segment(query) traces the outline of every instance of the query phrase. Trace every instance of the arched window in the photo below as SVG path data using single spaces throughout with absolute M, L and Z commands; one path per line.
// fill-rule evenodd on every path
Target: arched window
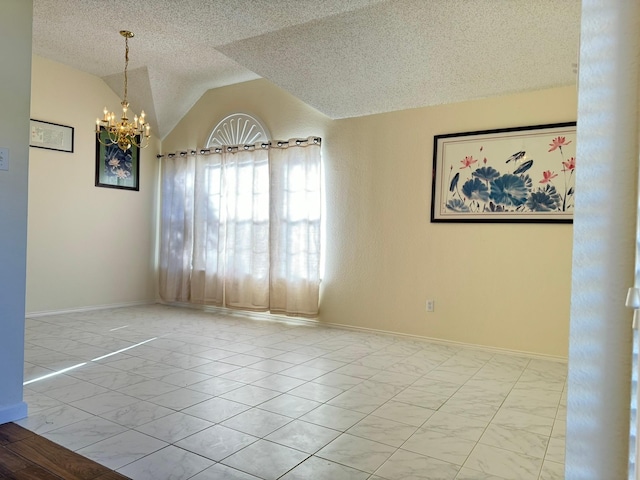
M 206 148 L 213 147 L 218 147 L 224 145 L 249 145 L 261 142 L 268 142 L 270 139 L 270 135 L 267 129 L 259 120 L 252 116 L 244 113 L 234 113 L 222 119 L 213 129 L 206 144 Z

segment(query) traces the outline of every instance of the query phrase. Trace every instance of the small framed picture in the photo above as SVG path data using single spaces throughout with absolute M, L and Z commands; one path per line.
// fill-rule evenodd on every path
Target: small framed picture
M 96 159 L 95 186 L 100 187 L 130 190 L 139 191 L 139 147 L 132 145 L 128 150 L 123 150 L 116 144 L 110 144 L 109 138 L 106 130 L 102 127 L 99 138 L 96 135 Z
M 74 149 L 74 127 L 30 119 L 30 141 L 29 145 L 32 147 L 65 152 L 73 153 Z

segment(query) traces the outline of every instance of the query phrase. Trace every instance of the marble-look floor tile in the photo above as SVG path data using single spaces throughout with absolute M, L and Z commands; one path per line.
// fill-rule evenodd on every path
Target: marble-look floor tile
M 362 420 L 348 430 L 346 433 L 395 447 L 399 447 L 414 434 L 417 428 L 415 427 L 378 417 L 372 416 L 367 416 Z
M 89 418 L 93 415 L 85 411 L 71 406 L 67 404 L 63 404 L 39 412 L 24 419 L 14 422 L 19 425 L 38 434 L 42 434 L 61 427 Z
M 304 365 L 322 370 L 326 372 L 334 371 L 339 368 L 347 364 L 346 363 L 319 357 L 318 357 L 303 363 Z
M 401 423 L 418 427 L 420 426 L 435 413 L 435 411 L 421 407 L 400 402 L 394 400 L 390 400 L 380 407 L 373 411 L 371 415 L 395 421 Z
M 400 449 L 393 454 L 375 473 L 381 477 L 390 480 L 454 480 L 460 468 L 456 465 L 415 453 Z
M 559 404 L 560 392 L 546 391 L 540 390 L 534 391 L 528 390 L 512 390 L 503 403 L 502 407 L 515 411 L 545 417 L 555 418 Z
M 302 380 L 278 374 L 274 374 L 251 383 L 253 385 L 284 393 L 293 389 L 306 383 L 304 380 Z
M 128 428 L 100 417 L 93 416 L 84 420 L 44 433 L 43 436 L 56 443 L 74 451 L 126 431 Z
M 131 404 L 139 402 L 139 399 L 114 391 L 107 391 L 107 392 L 70 403 L 70 405 L 95 415 L 99 415 Z
M 117 469 L 165 447 L 167 443 L 132 430 L 124 432 L 80 449 L 76 452 L 95 461 L 111 469 Z
M 260 357 L 250 355 L 241 353 L 225 358 L 220 361 L 234 365 L 245 367 L 255 363 L 259 362 L 264 359 Z
M 219 423 L 250 408 L 250 406 L 235 402 L 218 397 L 216 397 L 183 410 L 183 413 L 195 416 L 214 423 Z
M 565 460 L 565 438 L 556 438 L 552 437 L 549 442 L 546 454 L 544 458 L 549 461 L 564 464 Z
M 222 463 L 226 465 L 267 480 L 275 480 L 277 479 L 307 458 L 307 454 L 275 443 L 264 440 L 260 440 L 245 448 L 223 460 Z
M 251 365 L 252 369 L 260 370 L 271 373 L 276 373 L 281 372 L 295 366 L 291 363 L 270 359 L 265 359 Z
M 196 475 L 189 480 L 261 480 L 260 478 L 232 468 L 222 464 L 218 463 Z
M 368 473 L 335 463 L 328 460 L 316 457 L 310 457 L 283 476 L 280 480 L 306 480 L 310 479 L 317 480 L 366 480 L 370 477 Z
M 297 365 L 281 371 L 279 374 L 302 380 L 309 381 L 313 380 L 326 374 L 326 371 L 303 365 Z
M 175 443 L 176 446 L 187 450 L 215 461 L 220 461 L 238 451 L 258 440 L 258 438 L 220 425 L 215 425 L 183 439 Z
M 414 405 L 433 410 L 439 409 L 449 398 L 448 396 L 439 395 L 423 390 L 409 387 L 392 398 L 397 401 Z
M 352 363 L 341 367 L 333 371 L 336 373 L 364 379 L 368 379 L 372 377 L 377 374 L 381 373 L 381 369 L 371 367 Z
M 478 444 L 473 450 L 465 464 L 467 468 L 498 476 L 506 479 L 521 480 L 537 480 L 542 466 L 542 459 L 482 444 Z
M 406 388 L 401 385 L 396 385 L 389 383 L 383 383 L 374 381 L 370 379 L 369 380 L 365 380 L 359 384 L 351 388 L 349 391 L 356 393 L 385 400 L 389 400 L 404 390 Z
M 72 385 L 48 390 L 47 389 L 46 394 L 51 397 L 65 403 L 69 403 L 110 391 L 108 389 L 92 383 L 84 381 L 80 381 Z
M 450 397 L 460 388 L 460 384 L 439 380 L 438 380 L 423 376 L 411 384 L 412 389 L 413 388 L 425 390 L 435 394 Z
M 249 384 L 271 375 L 271 373 L 266 371 L 246 367 L 242 367 L 227 373 L 221 374 L 219 378 L 227 379 L 242 383 Z
M 467 399 L 457 398 L 451 398 L 440 407 L 439 412 L 446 413 L 480 421 L 487 422 L 491 420 L 499 409 L 499 405 L 483 404 L 475 401 L 471 402 Z
M 175 410 L 181 410 L 198 404 L 212 398 L 211 395 L 193 390 L 181 388 L 149 399 L 153 403 Z
M 221 362 L 212 361 L 213 362 L 196 367 L 190 370 L 197 372 L 205 374 L 214 376 L 221 375 L 234 371 L 238 370 L 242 367 Z M 230 355 L 233 354 L 230 352 L 226 352 Z
M 520 453 L 539 458 L 544 458 L 549 441 L 549 437 L 523 430 L 513 430 L 493 424 L 488 426 L 486 430 L 480 439 L 480 443 Z
M 495 415 L 491 423 L 516 430 L 520 429 L 546 436 L 550 436 L 554 420 L 551 418 L 527 414 L 505 408 L 501 408 Z
M 208 394 L 214 396 L 218 396 L 239 388 L 245 386 L 245 383 L 239 382 L 232 380 L 214 377 L 207 380 L 193 384 L 188 387 L 189 389 Z
M 500 477 L 482 472 L 463 467 L 455 478 L 455 480 L 507 480 L 502 477 Z
M 545 460 L 543 463 L 541 472 L 538 480 L 565 480 L 565 471 L 563 463 L 558 463 L 551 461 Z
M 317 425 L 298 420 L 295 420 L 290 423 L 273 432 L 265 438 L 276 443 L 290 447 L 310 454 L 314 454 L 320 449 L 339 436 L 342 432 Z
M 34 391 L 34 392 L 45 393 L 50 390 L 58 388 L 72 385 L 81 381 L 81 380 L 72 376 L 64 374 L 60 374 L 50 377 L 28 384 L 25 388 Z M 25 378 L 25 382 L 29 379 Z
M 55 407 L 59 406 L 64 403 L 41 393 L 29 390 L 26 387 L 23 391 L 23 397 L 24 401 L 28 404 L 28 411 L 30 415 Z
M 345 390 L 335 387 L 333 387 L 312 382 L 309 382 L 294 388 L 288 391 L 289 394 L 321 402 L 325 402 L 342 393 Z
M 403 374 L 385 371 L 381 371 L 369 378 L 372 381 L 380 383 L 386 383 L 402 387 L 408 387 L 420 378 L 422 378 L 416 375 L 403 375 Z
M 421 428 L 416 432 L 402 445 L 402 449 L 441 460 L 450 463 L 461 466 L 465 461 L 477 442 L 436 431 Z
M 291 395 L 282 394 L 259 405 L 259 408 L 265 410 L 292 418 L 297 418 L 305 414 L 321 405 L 321 403 L 311 400 Z
M 366 416 L 364 414 L 324 404 L 299 418 L 304 421 L 305 421 L 337 430 L 345 431 Z
M 171 445 L 133 462 L 118 470 L 122 474 L 137 480 L 185 480 L 213 465 L 214 462 L 203 457 Z
M 159 381 L 179 387 L 186 387 L 196 383 L 204 381 L 212 377 L 206 374 L 201 373 L 189 370 L 183 370 L 185 371 L 173 373 L 166 376 L 158 377 Z
M 352 390 L 348 390 L 326 402 L 331 405 L 367 414 L 371 413 L 385 403 L 387 399 L 383 398 L 370 396 Z
M 367 472 L 371 474 L 383 464 L 396 450 L 396 448 L 380 443 L 346 434 L 343 434 L 316 453 L 316 456 L 330 460 L 334 462 Z
M 340 374 L 333 372 L 329 372 L 313 380 L 313 382 L 332 387 L 338 388 L 342 390 L 346 390 L 351 388 L 358 384 L 363 382 L 363 379 L 356 377 Z
M 153 403 L 142 401 L 141 401 L 107 412 L 100 414 L 100 416 L 119 424 L 129 428 L 134 428 L 147 423 L 164 417 L 172 413 L 173 410 Z
M 182 439 L 212 426 L 211 422 L 180 412 L 176 412 L 161 418 L 142 425 L 136 429 L 145 434 L 169 443 L 174 443 Z
M 145 380 L 145 381 L 126 386 L 117 390 L 121 393 L 135 397 L 141 400 L 150 400 L 150 399 L 178 389 L 179 387 L 156 380 Z
M 247 385 L 240 388 L 233 390 L 222 395 L 219 397 L 229 400 L 245 404 L 251 406 L 255 406 L 260 404 L 280 395 L 280 393 L 275 391 L 252 385 Z
M 223 426 L 258 437 L 263 437 L 292 421 L 291 418 L 264 410 L 253 408 L 228 419 L 221 423 Z
M 429 430 L 438 432 L 446 435 L 450 435 L 454 436 L 475 442 L 481 437 L 487 426 L 487 421 L 468 418 L 438 411 L 427 420 L 422 427 Z

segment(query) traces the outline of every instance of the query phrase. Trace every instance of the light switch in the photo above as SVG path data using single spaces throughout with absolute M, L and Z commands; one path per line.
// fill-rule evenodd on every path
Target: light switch
M 8 170 L 9 154 L 9 149 L 7 148 L 0 147 L 0 170 Z

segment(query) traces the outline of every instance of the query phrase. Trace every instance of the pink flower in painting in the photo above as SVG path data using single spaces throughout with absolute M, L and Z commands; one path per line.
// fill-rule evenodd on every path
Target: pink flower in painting
M 479 160 L 473 158 L 472 156 L 467 156 L 460 162 L 464 165 L 463 166 L 459 168 L 461 169 L 469 167 L 470 168 L 472 164 L 477 162 Z
M 563 171 L 571 171 L 575 170 L 576 162 L 575 157 L 571 157 L 568 161 L 563 161 L 564 168 Z
M 116 158 L 112 158 L 108 161 L 108 165 L 114 167 L 115 167 L 119 166 L 120 162 L 120 160 Z
M 566 142 L 566 137 L 562 136 L 558 136 L 552 140 L 552 143 L 548 145 L 551 147 L 548 151 L 549 152 L 553 151 L 559 148 L 562 152 L 562 146 L 570 145 L 571 141 Z
M 550 182 L 553 178 L 557 177 L 558 175 L 549 170 L 543 172 L 543 179 L 538 183 L 546 183 Z

